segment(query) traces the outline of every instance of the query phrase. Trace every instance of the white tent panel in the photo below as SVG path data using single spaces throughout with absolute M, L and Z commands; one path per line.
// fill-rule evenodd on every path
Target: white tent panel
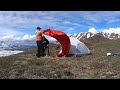
M 90 51 L 86 46 L 84 43 L 80 42 L 77 38 L 73 37 L 70 37 L 71 47 L 69 53 L 70 54 L 79 54 L 77 55 L 85 54 L 89 54 L 90 52 Z

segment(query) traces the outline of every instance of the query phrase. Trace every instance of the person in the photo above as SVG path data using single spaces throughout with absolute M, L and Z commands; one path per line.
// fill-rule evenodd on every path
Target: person
M 49 48 L 49 43 L 48 39 L 45 38 L 45 36 L 43 36 L 43 43 L 44 47 L 43 45 L 44 49 L 44 55 L 50 55 Z
M 44 50 L 42 38 L 43 29 L 42 31 L 40 27 L 37 27 L 36 30 L 35 35 L 36 33 L 36 38 L 37 48 L 37 52 L 36 56 L 39 57 L 44 56 Z

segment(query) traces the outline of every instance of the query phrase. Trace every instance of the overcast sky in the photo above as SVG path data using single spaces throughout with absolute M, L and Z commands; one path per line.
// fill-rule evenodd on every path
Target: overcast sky
M 34 32 L 35 32 L 36 27 L 40 27 L 43 29 L 52 28 L 50 29 L 56 30 L 60 30 L 68 34 L 71 34 L 83 32 L 94 32 L 92 33 L 101 32 L 108 32 L 113 33 L 111 32 L 120 33 L 120 11 L 0 11 L 0 35 L 1 39 L 33 39 L 35 36 Z

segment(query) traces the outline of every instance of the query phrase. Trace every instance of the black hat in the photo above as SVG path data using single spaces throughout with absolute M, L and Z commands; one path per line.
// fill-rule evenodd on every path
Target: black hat
M 38 27 L 36 29 L 40 30 L 42 28 Z

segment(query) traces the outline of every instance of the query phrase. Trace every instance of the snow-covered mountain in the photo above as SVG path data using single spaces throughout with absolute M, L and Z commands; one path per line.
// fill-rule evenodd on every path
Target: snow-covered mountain
M 81 33 L 71 35 L 71 37 L 76 37 L 80 40 L 84 40 L 88 38 L 96 36 L 96 35 L 101 36 L 108 39 L 115 40 L 120 38 L 120 34 L 114 33 L 105 33 L 101 32 L 97 33 L 85 32 Z
M 31 49 L 34 48 L 36 48 L 36 40 L 35 39 L 33 40 L 8 40 L 0 41 L 0 57 L 7 56 L 14 54 L 20 53 Z M 50 41 L 50 43 L 54 43 L 54 41 Z
M 0 41 L 0 51 L 3 50 L 12 50 L 10 51 L 18 50 L 22 50 L 23 51 L 28 50 L 34 47 L 36 47 L 36 41 L 34 40 L 9 40 L 5 41 Z M 82 33 L 74 34 L 69 37 L 77 37 L 80 41 L 81 39 L 81 41 L 91 37 L 95 37 L 96 35 L 101 37 L 113 40 L 119 39 L 120 38 L 120 34 L 112 33 L 105 33 L 101 32 L 97 33 L 85 32 Z M 50 43 L 54 43 L 54 41 L 50 41 Z
M 13 40 L 9 41 L 0 41 L 0 50 L 12 50 L 10 51 L 18 50 L 22 50 L 23 51 L 31 49 L 31 48 L 36 46 L 36 44 L 34 40 L 25 40 L 27 41 L 23 40 L 19 41 Z
M 24 51 L 28 50 L 32 48 L 36 47 L 36 40 L 35 39 L 33 40 L 8 40 L 0 41 L 0 51 L 4 50 L 8 50 L 13 51 L 18 50 L 22 51 L 20 50 Z M 50 41 L 50 43 L 54 43 L 54 41 Z

